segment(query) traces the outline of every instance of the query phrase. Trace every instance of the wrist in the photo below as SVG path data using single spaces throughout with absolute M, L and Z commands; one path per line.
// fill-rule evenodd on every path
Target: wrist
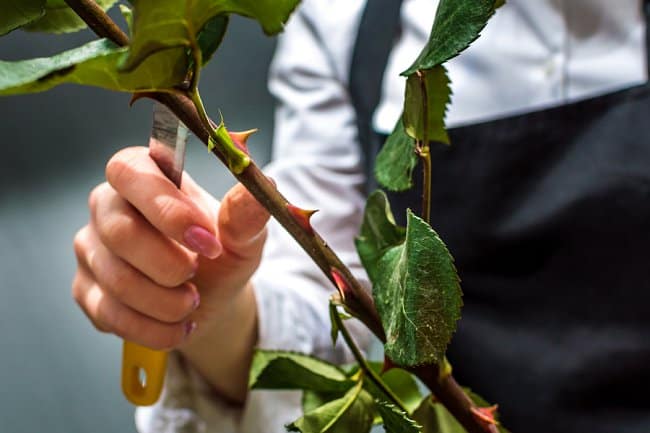
M 203 311 L 197 311 L 197 330 L 178 350 L 187 360 L 193 368 L 227 400 L 240 403 L 244 401 L 247 393 L 248 374 L 254 348 L 258 340 L 257 311 L 253 287 L 251 283 L 247 283 L 243 289 L 226 305 L 215 307 L 205 306 Z M 218 313 L 212 308 L 218 308 Z

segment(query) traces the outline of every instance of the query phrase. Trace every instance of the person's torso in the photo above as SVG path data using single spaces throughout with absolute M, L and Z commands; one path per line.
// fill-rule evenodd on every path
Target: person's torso
M 529 45 L 517 29 L 530 35 L 548 31 L 549 38 L 560 30 L 543 11 L 550 12 L 553 6 L 565 8 L 570 2 L 529 2 L 528 8 L 539 7 L 538 14 L 524 14 L 524 2 L 510 1 L 503 9 L 503 15 L 510 8 L 513 26 L 489 24 L 482 41 L 455 60 L 450 72 L 459 71 L 450 116 L 458 127 L 450 129 L 451 146 L 432 144 L 432 223 L 456 259 L 465 295 L 463 317 L 448 353 L 458 379 L 501 406 L 505 424 L 515 432 L 650 432 L 650 406 L 641 391 L 650 384 L 650 271 L 645 253 L 650 243 L 650 132 L 645 125 L 650 115 L 650 86 L 645 85 L 645 47 L 638 2 L 629 2 L 627 28 L 622 14 L 603 15 L 605 2 L 572 2 L 583 5 L 582 18 L 567 19 L 572 34 L 593 29 L 593 39 L 603 42 L 603 53 L 585 41 L 577 45 L 565 42 L 562 78 L 541 74 L 533 55 L 540 46 Z M 398 218 L 406 207 L 419 207 L 420 181 L 416 174 L 416 189 L 407 194 L 390 196 Z M 387 98 L 390 79 L 384 78 L 382 102 L 374 120 L 381 132 L 382 110 L 398 99 Z M 400 103 L 394 118 L 385 118 L 384 131 L 390 130 L 400 112 Z M 510 40 L 509 44 L 493 47 L 496 40 Z M 625 27 L 628 37 L 613 37 Z M 393 49 L 387 70 L 397 55 Z M 531 21 L 513 20 L 516 14 Z

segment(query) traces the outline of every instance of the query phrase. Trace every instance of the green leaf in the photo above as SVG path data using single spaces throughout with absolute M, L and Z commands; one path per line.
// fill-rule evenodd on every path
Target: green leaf
M 479 35 L 496 9 L 503 4 L 505 0 L 440 0 L 428 42 L 416 60 L 406 71 L 402 72 L 402 76 L 410 76 L 418 70 L 430 69 L 454 57 L 469 46 Z
M 410 414 L 418 408 L 422 401 L 423 397 L 412 374 L 400 368 L 393 368 L 380 375 L 382 380 L 385 384 L 399 400 L 402 405 L 407 411 Z M 377 388 L 372 381 L 368 380 L 364 383 L 366 388 L 376 399 L 385 400 L 386 398 L 382 391 Z M 380 373 L 383 367 L 383 363 L 379 362 L 369 362 L 370 367 L 376 372 Z
M 334 305 L 331 300 L 329 310 L 331 328 L 330 335 L 333 346 L 335 346 L 340 331 L 337 320 L 335 315 L 339 315 L 338 309 L 335 304 Z
M 62 33 L 68 33 L 78 31 L 87 27 L 84 21 L 62 0 L 47 0 L 45 7 L 45 15 L 23 27 L 25 31 L 40 32 L 59 34 Z M 108 10 L 118 1 L 116 0 L 95 0 L 104 10 Z
M 179 84 L 185 76 L 186 65 L 177 63 L 168 57 L 164 51 L 150 57 L 134 71 L 127 73 L 118 72 L 118 65 L 126 54 L 127 48 L 120 48 L 106 40 L 98 40 L 48 58 L 39 58 L 12 62 L 0 61 L 0 95 L 7 95 L 42 92 L 60 84 L 69 83 L 97 86 L 112 90 L 131 92 L 167 89 Z
M 131 8 L 125 5 L 121 4 L 120 3 L 119 8 L 120 12 L 122 15 L 127 25 L 129 31 L 129 35 L 132 35 L 133 31 L 133 12 Z
M 229 21 L 229 16 L 226 14 L 216 16 L 209 20 L 198 34 L 197 41 L 202 53 L 203 66 L 208 63 L 222 42 L 226 32 Z
M 409 415 L 398 408 L 394 405 L 385 401 L 377 400 L 376 402 L 376 406 L 383 420 L 386 433 L 421 433 L 421 427 L 419 424 L 409 417 Z
M 434 141 L 449 144 L 449 138 L 445 129 L 444 119 L 451 94 L 450 83 L 446 70 L 443 66 L 439 65 L 431 69 L 421 71 L 408 77 L 406 85 L 403 119 L 405 130 L 408 135 L 418 140 L 424 140 L 426 145 L 430 141 Z
M 148 56 L 160 50 L 172 48 L 182 48 L 176 55 L 184 55 L 186 49 L 191 49 L 195 46 L 198 33 L 211 20 L 216 16 L 234 13 L 249 17 L 257 20 L 268 34 L 274 34 L 281 31 L 290 14 L 300 1 L 298 0 L 143 0 L 132 0 L 135 12 L 134 29 L 129 58 L 125 62 L 123 66 L 126 71 L 134 68 Z M 214 40 L 209 43 L 204 42 L 205 46 L 214 46 Z
M 419 406 L 423 398 L 421 393 L 413 376 L 408 372 L 402 369 L 394 368 L 382 374 L 381 378 L 397 397 L 407 411 L 411 413 Z
M 358 253 L 371 281 L 375 281 L 378 277 L 376 264 L 380 259 L 387 249 L 403 242 L 406 232 L 404 228 L 396 225 L 387 197 L 383 192 L 378 190 L 372 193 L 368 198 L 366 203 L 364 217 L 359 235 L 355 242 Z
M 336 392 L 319 392 L 308 390 L 303 391 L 302 404 L 303 413 L 308 413 L 327 403 L 340 398 L 344 395 L 346 391 Z
M 365 433 L 370 431 L 372 425 L 374 404 L 372 397 L 362 387 L 363 383 L 359 381 L 356 385 L 348 390 L 342 397 L 327 403 L 307 413 L 302 417 L 287 426 L 288 431 L 307 433 Z
M 412 417 L 421 427 L 421 433 L 466 433 L 466 431 L 458 421 L 447 410 L 443 405 L 438 402 L 434 402 L 430 395 L 428 396 L 413 414 Z
M 282 31 L 286 22 L 291 14 L 300 2 L 300 0 L 196 0 L 196 5 L 192 9 L 192 22 L 200 22 L 202 14 L 209 17 L 224 13 L 233 13 L 256 20 L 267 35 L 273 35 Z
M 412 178 L 412 173 L 418 162 L 415 140 L 406 134 L 401 115 L 394 129 L 384 144 L 376 159 L 374 171 L 376 178 L 381 185 L 392 191 L 402 191 L 410 189 L 413 185 Z
M 254 389 L 305 389 L 323 392 L 333 392 L 347 390 L 354 382 L 346 376 L 340 368 L 334 365 L 307 355 L 292 352 L 257 350 L 254 355 L 249 378 L 249 388 Z
M 436 401 L 429 395 L 413 413 L 412 418 L 422 426 L 422 433 L 466 433 L 465 429 L 456 419 L 441 403 Z M 490 406 L 486 401 L 476 394 L 466 389 L 469 397 L 477 406 L 482 407 Z M 508 433 L 510 432 L 500 424 L 496 426 L 499 433 Z
M 1 0 L 0 7 L 1 12 L 0 15 L 0 35 L 4 35 L 39 18 L 44 15 L 45 0 Z
M 411 366 L 441 361 L 460 317 L 462 298 L 459 281 L 452 257 L 437 233 L 424 221 L 407 209 L 407 226 L 405 236 L 399 236 L 403 229 L 395 225 L 384 194 L 380 192 L 372 195 L 368 200 L 360 235 L 356 243 L 361 260 L 373 284 L 373 295 L 386 335 L 385 353 L 398 365 Z M 378 198 L 375 194 L 382 194 L 384 198 Z

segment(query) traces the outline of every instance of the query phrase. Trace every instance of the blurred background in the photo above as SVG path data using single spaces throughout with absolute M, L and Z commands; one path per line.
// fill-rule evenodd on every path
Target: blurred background
M 151 123 L 151 102 L 142 100 L 129 109 L 129 95 L 91 88 L 67 85 L 42 94 L 0 98 L 0 218 L 0 433 L 134 433 L 133 409 L 122 396 L 120 386 L 121 340 L 95 331 L 71 298 L 70 287 L 75 265 L 72 243 L 73 235 L 88 219 L 86 200 L 91 189 L 103 179 L 104 165 L 113 153 L 122 147 L 147 144 Z M 273 102 L 266 89 L 266 76 L 275 40 L 264 36 L 257 23 L 234 16 L 223 45 L 202 76 L 201 89 L 209 113 L 216 118 L 220 109 L 231 131 L 259 127 L 260 132 L 251 138 L 248 144 L 259 164 L 268 160 L 272 133 Z M 89 31 L 63 36 L 38 35 L 17 31 L 0 39 L 0 60 L 12 60 L 51 55 L 95 38 Z M 193 138 L 189 144 L 185 170 L 218 198 L 234 183 L 229 174 L 201 143 Z

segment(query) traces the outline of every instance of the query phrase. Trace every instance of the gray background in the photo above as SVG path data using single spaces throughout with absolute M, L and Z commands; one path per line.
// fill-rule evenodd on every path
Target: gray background
M 146 145 L 150 126 L 150 102 L 139 102 L 129 110 L 129 95 L 73 86 L 64 86 L 43 94 L 0 98 L 0 137 L 2 153 L 0 166 L 0 433 L 134 433 L 132 408 L 120 394 L 121 341 L 112 336 L 97 333 L 71 299 L 70 288 L 75 262 L 71 244 L 74 234 L 87 220 L 86 200 L 88 192 L 102 180 L 104 163 L 118 148 L 133 145 Z M 272 101 L 266 90 L 266 74 L 274 43 L 251 21 L 234 17 L 221 50 L 202 75 L 201 89 L 209 112 L 216 118 L 221 109 L 231 129 L 261 128 L 250 144 L 257 161 L 267 160 L 271 135 Z M 62 36 L 42 36 L 18 31 L 0 39 L 0 60 L 12 60 L 53 54 L 90 40 L 93 36 L 88 32 Z M 219 196 L 233 183 L 229 175 L 198 141 L 191 140 L 188 151 L 187 170 L 208 190 Z

